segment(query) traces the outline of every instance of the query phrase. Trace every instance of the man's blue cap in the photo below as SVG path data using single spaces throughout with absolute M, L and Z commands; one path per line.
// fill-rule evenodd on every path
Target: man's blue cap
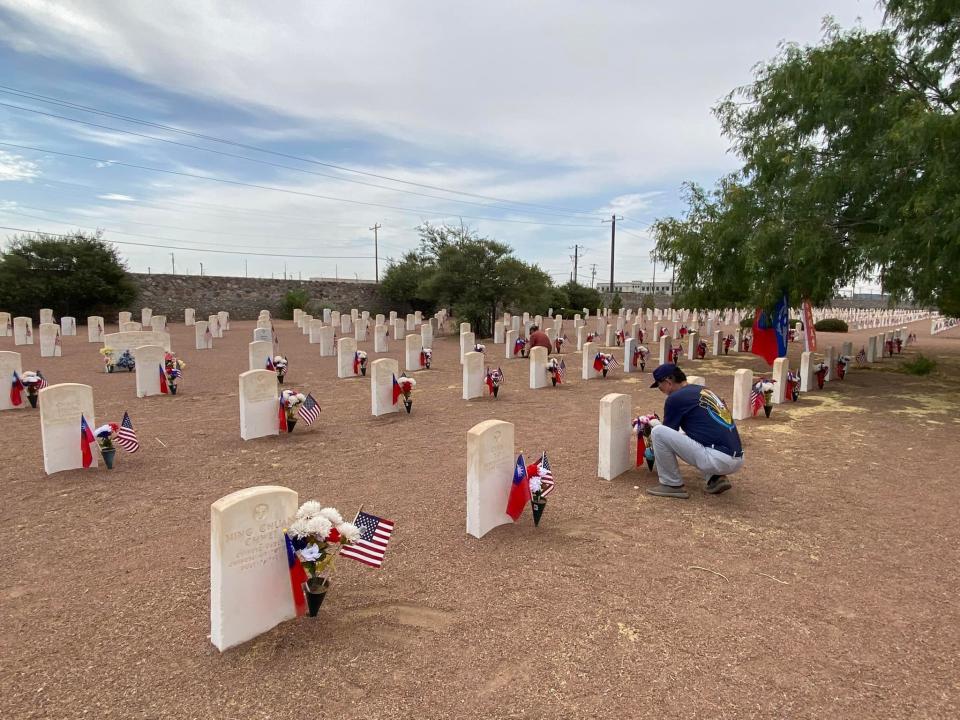
M 658 387 L 659 382 L 665 379 L 679 369 L 677 365 L 672 363 L 665 363 L 658 366 L 653 372 L 654 383 L 649 387 L 654 388 Z

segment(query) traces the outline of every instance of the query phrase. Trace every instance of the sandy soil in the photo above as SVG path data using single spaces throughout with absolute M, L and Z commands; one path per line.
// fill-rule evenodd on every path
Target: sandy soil
M 915 323 L 921 351 L 940 360 L 938 374 L 920 379 L 897 371 L 899 360 L 886 360 L 761 418 L 740 423 L 748 458 L 730 493 L 707 496 L 688 467 L 689 501 L 655 498 L 642 493 L 656 478 L 644 468 L 607 483 L 596 478 L 598 400 L 608 392 L 630 392 L 638 413 L 662 409 L 662 395 L 648 388 L 649 375 L 582 382 L 578 354 L 566 354 L 571 382 L 558 389 L 527 390 L 526 360 L 499 360 L 503 348 L 488 342 L 488 351 L 507 374 L 500 398 L 462 402 L 456 339 L 436 341 L 434 369 L 418 375 L 413 415 L 369 416 L 369 381 L 335 379 L 335 366 L 286 321 L 277 325 L 289 361 L 288 385 L 313 392 L 324 408 L 319 423 L 284 437 L 241 442 L 238 430 L 237 374 L 244 370 L 253 323 L 237 322 L 213 352 L 194 352 L 192 327 L 171 326 L 174 345 L 188 365 L 179 396 L 136 400 L 133 374 L 102 374 L 96 345 L 87 345 L 85 331 L 64 340 L 64 358 L 39 360 L 39 346 L 22 348 L 25 368 L 40 368 L 51 382 L 78 381 L 94 386 L 98 421 L 118 420 L 128 408 L 144 446 L 140 454 L 119 456 L 117 469 L 43 475 L 37 410 L 0 413 L 0 717 L 5 718 L 517 718 L 907 718 L 960 717 L 960 605 L 957 461 L 960 456 L 960 330 L 930 339 L 928 322 Z M 209 505 L 236 489 L 275 482 L 351 513 L 359 504 L 398 523 L 382 570 L 343 561 L 319 619 L 291 621 L 223 655 L 209 643 Z M 538 529 L 529 515 L 478 540 L 465 535 L 465 450 L 467 429 L 489 417 L 516 422 L 518 451 L 548 450 L 558 484 Z M 750 355 L 682 363 L 729 399 L 734 368 L 765 366 Z M 821 342 L 839 344 L 845 336 L 820 335 Z M 401 359 L 401 344 L 392 342 L 390 356 Z M 0 349 L 14 349 L 12 338 L 0 338 Z

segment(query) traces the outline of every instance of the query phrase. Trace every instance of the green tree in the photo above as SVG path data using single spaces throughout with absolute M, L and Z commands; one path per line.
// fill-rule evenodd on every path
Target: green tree
M 509 245 L 481 237 L 469 229 L 425 224 L 418 228 L 421 238 L 420 250 L 406 254 L 403 259 L 389 265 L 381 283 L 381 292 L 389 301 L 413 303 L 418 302 L 430 303 L 433 307 L 450 306 L 455 316 L 471 323 L 479 337 L 489 335 L 496 317 L 502 309 L 521 306 L 544 314 L 555 296 L 549 276 L 537 267 L 523 262 L 513 256 Z
M 654 296 L 651 294 L 645 294 L 641 299 L 641 307 L 644 311 L 649 310 L 653 310 L 656 306 Z
M 583 308 L 588 308 L 592 312 L 597 308 L 601 307 L 602 303 L 602 295 L 594 288 L 587 287 L 573 281 L 571 281 L 560 288 L 566 293 L 567 299 L 565 307 L 569 308 L 575 313 L 581 313 Z
M 885 27 L 873 33 L 857 28 L 845 32 L 828 22 L 821 42 L 812 46 L 785 45 L 774 59 L 759 66 L 752 84 L 734 91 L 714 110 L 743 165 L 740 170 L 720 180 L 712 191 L 688 184 L 686 217 L 661 219 L 654 225 L 658 256 L 675 266 L 683 304 L 693 307 L 772 305 L 784 289 L 797 301 L 802 295 L 822 305 L 842 287 L 876 275 L 895 298 L 936 305 L 947 314 L 960 314 L 960 147 L 960 96 L 960 18 L 955 3 L 944 0 L 885 0 Z
M 0 253 L 0 307 L 19 315 L 35 316 L 40 307 L 50 307 L 56 316 L 68 315 L 82 318 L 92 314 L 100 314 L 126 306 L 136 298 L 137 290 L 116 250 L 102 239 L 102 233 L 88 234 L 78 232 L 71 235 L 18 235 L 10 238 L 8 248 Z
M 610 309 L 614 312 L 618 312 L 623 307 L 623 303 L 622 298 L 619 292 L 615 292 L 612 297 L 610 303 Z

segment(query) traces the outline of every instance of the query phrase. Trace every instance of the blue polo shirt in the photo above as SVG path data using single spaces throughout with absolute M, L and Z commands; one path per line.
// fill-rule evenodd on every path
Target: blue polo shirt
M 742 447 L 739 435 L 732 418 L 732 413 L 718 396 L 707 388 L 697 385 L 689 384 L 668 395 L 665 402 L 663 424 L 676 430 L 682 429 L 690 438 L 707 447 L 714 446 L 729 452 L 741 452 Z

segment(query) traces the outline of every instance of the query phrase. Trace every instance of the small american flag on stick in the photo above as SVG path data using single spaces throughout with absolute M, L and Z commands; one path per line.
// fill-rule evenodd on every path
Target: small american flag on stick
M 544 450 L 537 468 L 537 473 L 541 482 L 541 492 L 543 498 L 548 495 L 555 489 L 555 483 L 551 468 L 547 457 Z
M 115 442 L 126 451 L 132 453 L 140 450 L 140 444 L 129 417 L 129 413 L 125 412 L 122 421 L 118 430 Z
M 557 373 L 562 383 L 565 379 L 566 369 L 565 363 L 562 358 L 558 366 Z
M 619 367 L 620 367 L 620 363 L 616 360 L 616 358 L 611 355 L 608 365 L 609 369 L 615 369 Z
M 37 374 L 39 381 L 37 384 L 37 391 L 41 390 L 48 386 L 48 384 L 43 375 L 37 370 Z
M 298 415 L 308 426 L 313 424 L 319 418 L 321 410 L 320 406 L 310 393 L 305 400 L 300 406 L 298 410 Z
M 361 531 L 360 537 L 353 543 L 342 548 L 341 555 L 376 568 L 382 565 L 385 553 L 393 531 L 394 525 L 393 521 L 383 519 L 373 515 L 360 511 L 353 522 Z
M 856 357 L 856 361 L 859 366 L 864 366 L 867 362 L 867 355 L 865 349 L 861 347 L 861 350 L 857 353 Z

